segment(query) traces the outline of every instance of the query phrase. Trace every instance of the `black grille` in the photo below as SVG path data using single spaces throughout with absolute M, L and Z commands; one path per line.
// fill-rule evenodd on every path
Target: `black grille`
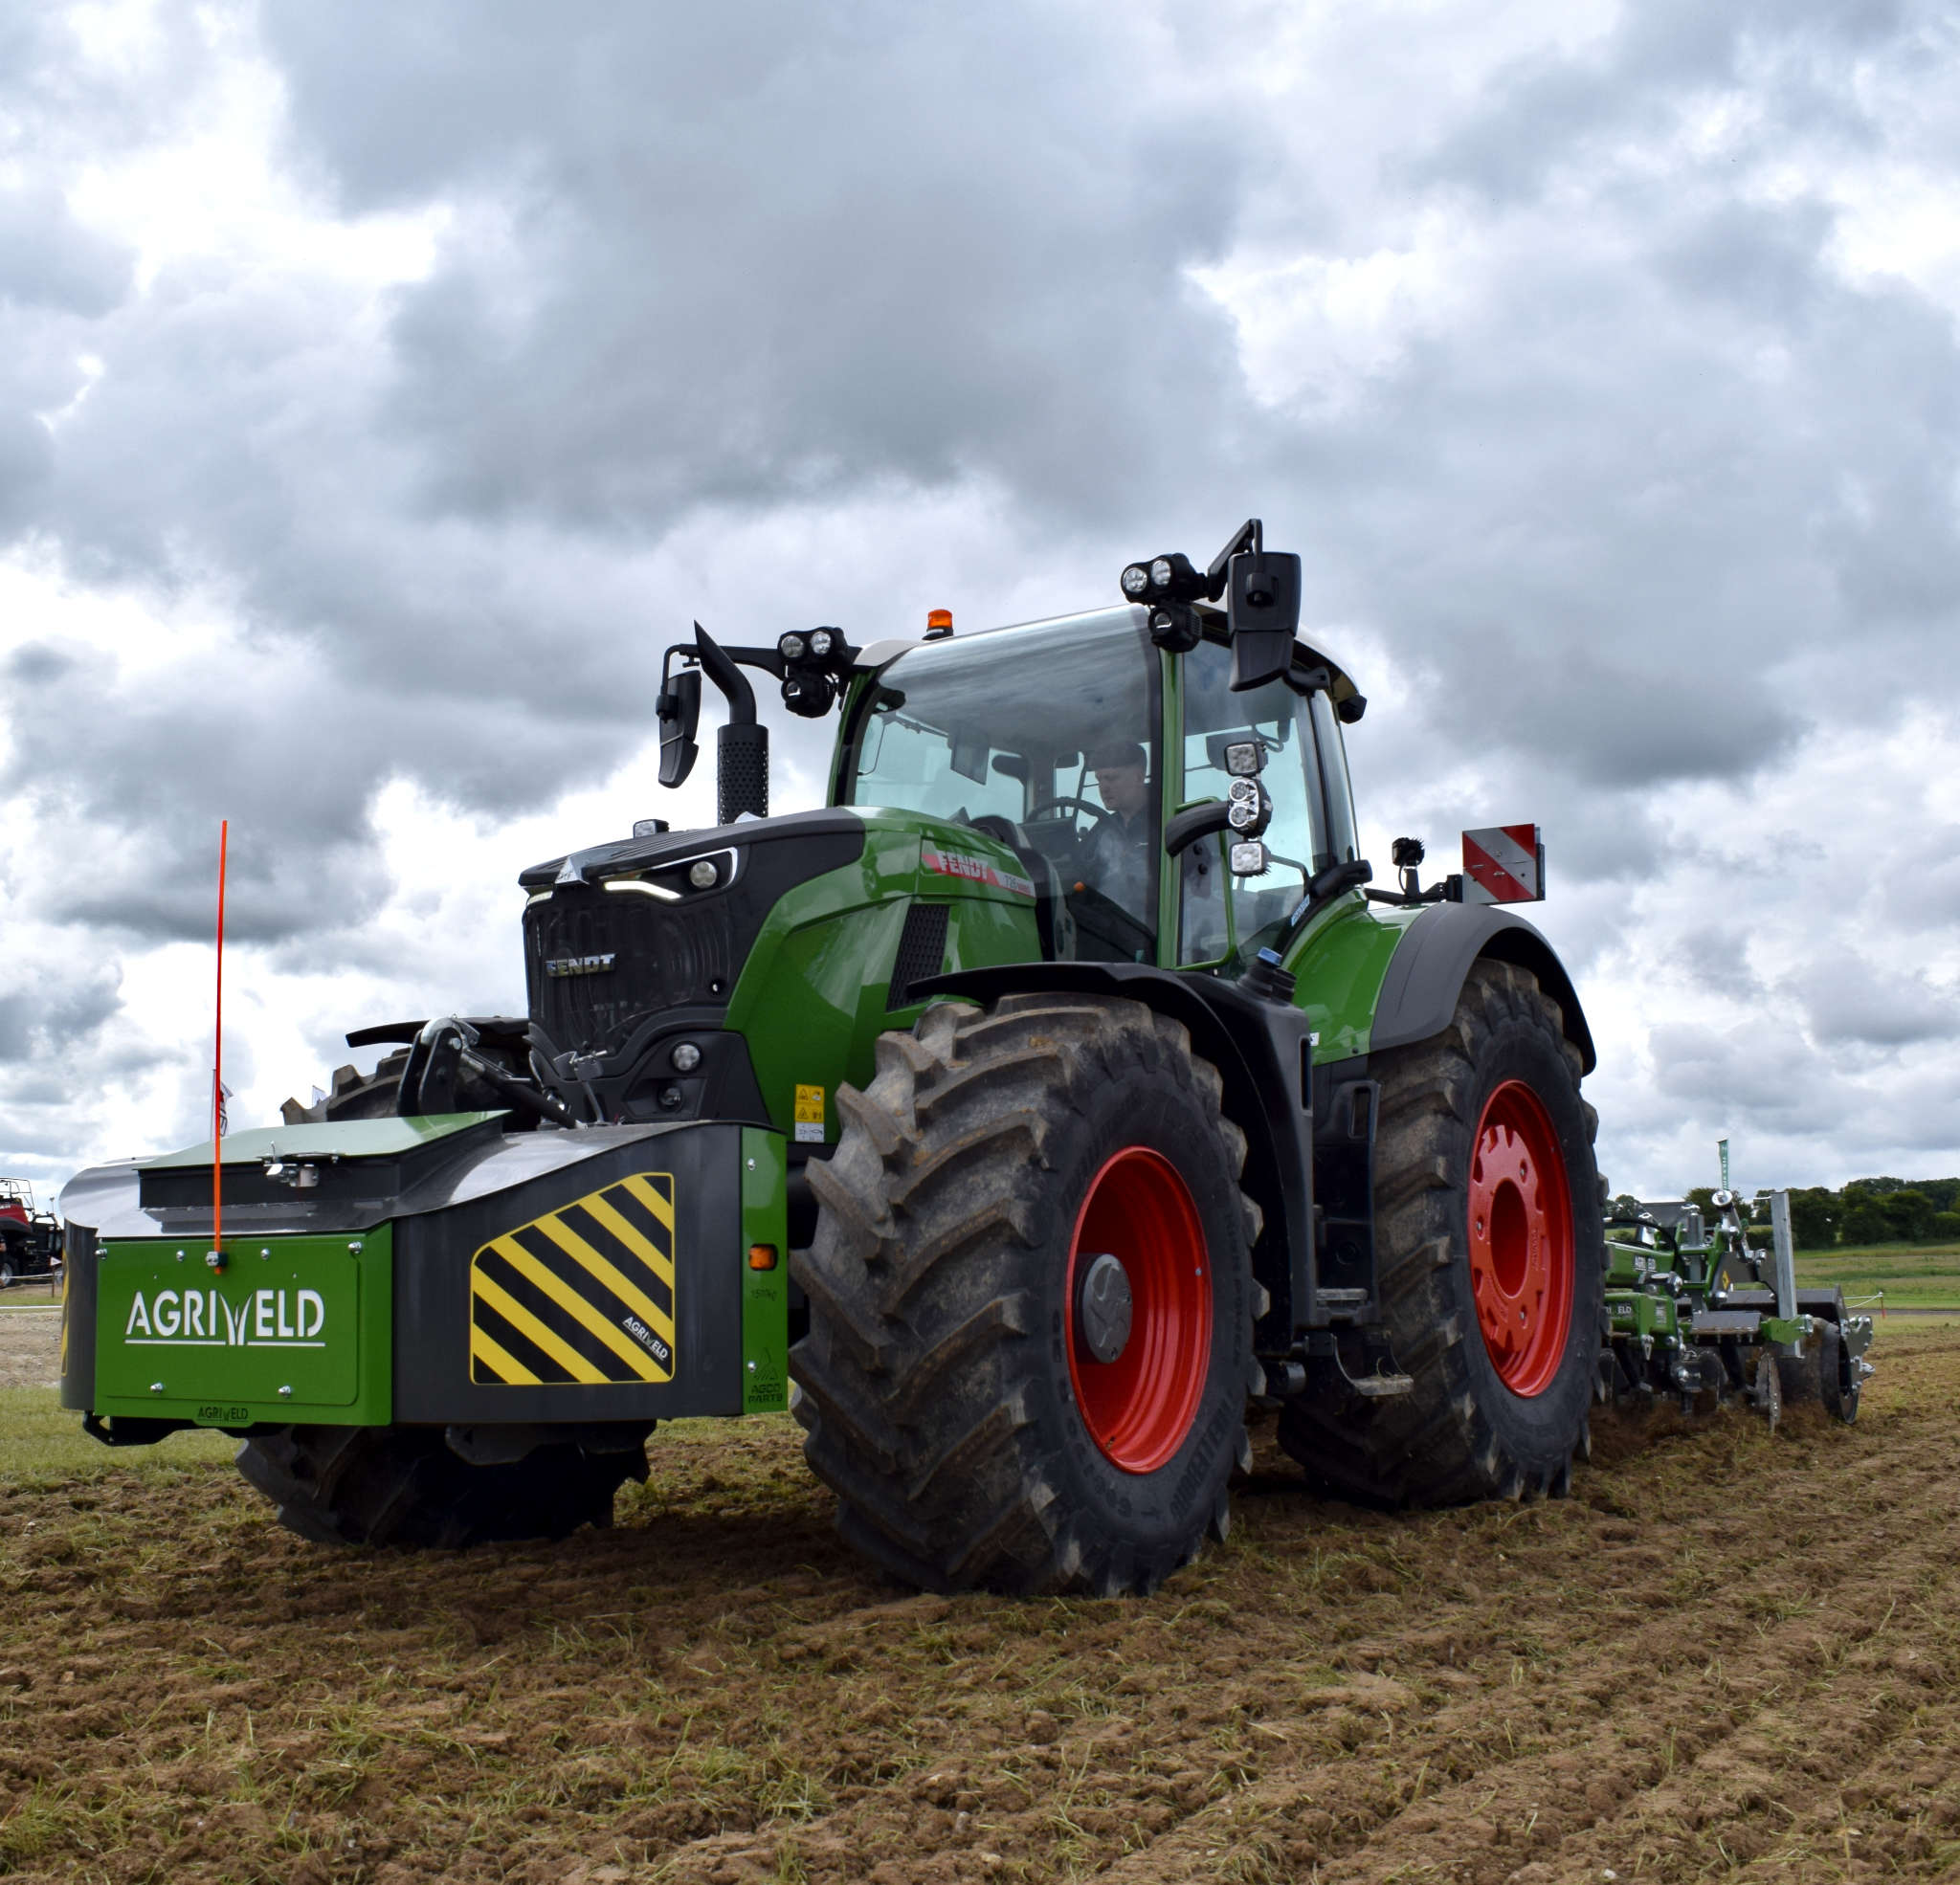
M 682 1006 L 726 1004 L 736 970 L 736 948 L 729 899 L 718 897 L 675 905 L 636 892 L 615 892 L 568 885 L 525 912 L 524 938 L 529 1010 L 558 1048 L 590 1052 L 616 1046 L 633 1024 L 646 1014 Z
M 915 902 L 909 907 L 894 963 L 888 989 L 887 1008 L 893 1009 L 905 1006 L 911 999 L 911 984 L 941 974 L 944 964 L 949 907 L 943 903 Z

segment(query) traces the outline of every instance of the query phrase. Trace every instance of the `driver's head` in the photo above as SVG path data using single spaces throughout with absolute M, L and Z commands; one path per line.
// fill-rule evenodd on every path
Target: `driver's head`
M 1125 818 L 1134 817 L 1147 806 L 1147 756 L 1142 746 L 1133 743 L 1120 743 L 1093 749 L 1089 756 L 1089 765 L 1103 803 L 1113 812 Z

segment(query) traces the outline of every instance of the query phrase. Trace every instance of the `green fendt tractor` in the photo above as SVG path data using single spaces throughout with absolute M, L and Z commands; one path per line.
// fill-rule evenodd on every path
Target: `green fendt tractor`
M 241 1471 L 296 1531 L 325 1541 L 454 1544 L 604 1523 L 657 1420 L 794 1408 L 848 1540 L 885 1571 L 924 1586 L 1147 1591 L 1224 1529 L 1252 1407 L 1277 1411 L 1279 1439 L 1321 1488 L 1394 1504 L 1562 1492 L 1584 1442 L 1606 1322 L 1587 1021 L 1552 948 L 1502 902 L 1537 895 L 1543 855 L 1529 825 L 1464 835 L 1465 873 L 1422 889 L 1419 844 L 1398 840 L 1399 890 L 1366 892 L 1343 740 L 1366 704 L 1345 669 L 1299 637 L 1300 559 L 1266 549 L 1254 521 L 1204 569 L 1169 555 L 1125 569 L 1119 607 L 964 636 L 936 617 L 924 639 L 856 647 L 833 627 L 726 649 L 702 632 L 668 652 L 658 703 L 664 785 L 691 766 L 704 679 L 723 696 L 716 828 L 672 832 L 657 821 L 523 873 L 526 1017 L 444 1017 L 348 1037 L 395 1049 L 376 1079 L 343 1074 L 325 1102 L 222 1142 L 222 1236 L 213 1236 L 212 1145 L 80 1173 L 63 1194 L 72 1259 L 62 1398 L 115 1445 L 205 1425 L 239 1435 Z M 745 670 L 770 676 L 796 715 L 841 713 L 827 809 L 768 817 L 767 738 Z

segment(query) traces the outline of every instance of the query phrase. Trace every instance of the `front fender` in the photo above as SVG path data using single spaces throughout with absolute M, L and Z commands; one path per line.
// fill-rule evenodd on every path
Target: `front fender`
M 911 985 L 914 998 L 946 995 L 987 1001 L 1012 992 L 1113 996 L 1138 1000 L 1185 1024 L 1195 1053 L 1215 1065 L 1224 1084 L 1224 1111 L 1246 1134 L 1248 1150 L 1241 1185 L 1260 1208 L 1266 1227 L 1254 1252 L 1255 1275 L 1273 1299 L 1259 1331 L 1259 1349 L 1286 1353 L 1312 1299 L 1313 1121 L 1306 1089 L 1309 1020 L 1301 1009 L 1258 1000 L 1227 982 L 1140 965 L 1096 962 L 1034 962 L 956 972 Z

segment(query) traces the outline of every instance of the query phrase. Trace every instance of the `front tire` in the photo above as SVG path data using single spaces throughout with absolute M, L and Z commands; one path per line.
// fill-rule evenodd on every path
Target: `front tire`
M 1370 1504 L 1434 1504 L 1565 1492 L 1574 1453 L 1585 1448 L 1600 1347 L 1605 1250 L 1592 1142 L 1595 1117 L 1580 1096 L 1581 1059 L 1564 1032 L 1562 1014 L 1528 969 L 1480 960 L 1465 980 L 1451 1030 L 1428 1042 L 1376 1055 L 1370 1070 L 1381 1082 L 1375 1180 L 1377 1271 L 1382 1311 L 1395 1356 L 1414 1382 L 1413 1391 L 1389 1400 L 1287 1404 L 1279 1439 L 1323 1489 Z
M 820 1208 L 814 1243 L 791 1260 L 810 1302 L 810 1333 L 791 1353 L 809 1465 L 837 1495 L 841 1534 L 880 1569 L 921 1587 L 1144 1594 L 1227 1529 L 1229 1475 L 1249 1458 L 1243 1413 L 1253 1377 L 1251 1250 L 1258 1212 L 1237 1187 L 1246 1141 L 1220 1111 L 1221 1082 L 1178 1024 L 1133 1001 L 1054 994 L 1005 996 L 985 1011 L 947 1003 L 929 1009 L 912 1034 L 884 1034 L 869 1090 L 839 1089 L 843 1131 L 835 1156 L 808 1169 Z
M 546 1444 L 510 1464 L 471 1465 L 449 1449 L 441 1428 L 370 1428 L 295 1425 L 244 1440 L 234 1459 L 243 1477 L 276 1505 L 279 1524 L 315 1543 L 446 1549 L 534 1538 L 562 1539 L 585 1524 L 610 1526 L 614 1495 L 625 1478 L 646 1478 L 644 1447 L 594 1453 L 573 1443 Z
M 365 1076 L 349 1063 L 335 1070 L 330 1092 L 319 1101 L 306 1106 L 291 1097 L 281 1104 L 282 1118 L 287 1125 L 394 1117 L 401 1075 L 408 1062 L 410 1050 L 404 1047 L 383 1056 L 372 1073 Z

